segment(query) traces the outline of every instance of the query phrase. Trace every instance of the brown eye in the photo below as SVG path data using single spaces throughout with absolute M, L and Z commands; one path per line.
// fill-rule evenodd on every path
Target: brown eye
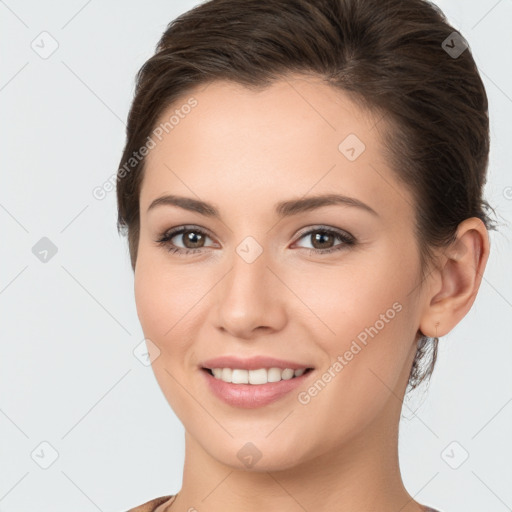
M 191 226 L 181 226 L 181 227 L 167 231 L 160 236 L 156 241 L 156 243 L 165 247 L 166 247 L 169 252 L 180 254 L 186 254 L 194 252 L 199 252 L 201 249 L 209 247 L 205 243 L 206 238 L 210 238 L 204 230 Z
M 299 246 L 310 251 L 310 253 L 320 255 L 344 249 L 355 244 L 356 240 L 353 236 L 346 232 L 335 230 L 331 228 L 317 227 L 302 234 L 299 239 L 309 240 L 311 244 L 311 247 Z M 336 239 L 342 242 L 340 243 L 335 243 Z
M 313 242 L 312 245 L 317 249 L 323 249 L 330 248 L 336 237 L 333 234 L 325 232 L 315 232 L 315 235 L 310 235 Z
M 186 248 L 194 249 L 195 248 L 200 248 L 204 246 L 204 235 L 195 230 L 187 230 L 182 233 L 182 239 L 184 244 Z

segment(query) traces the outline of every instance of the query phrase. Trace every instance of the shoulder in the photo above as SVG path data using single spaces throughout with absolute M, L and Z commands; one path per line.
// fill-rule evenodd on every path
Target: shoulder
M 158 507 L 167 501 L 174 497 L 174 495 L 167 495 L 169 496 L 164 496 L 153 499 L 133 508 L 130 509 L 126 512 L 154 512 L 156 509 Z

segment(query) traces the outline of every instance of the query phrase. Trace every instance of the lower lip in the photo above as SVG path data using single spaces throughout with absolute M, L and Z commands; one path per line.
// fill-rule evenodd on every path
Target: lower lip
M 246 384 L 236 384 L 228 383 L 216 378 L 206 370 L 202 369 L 200 371 L 204 374 L 210 389 L 215 395 L 226 403 L 232 406 L 241 408 L 252 409 L 264 406 L 280 399 L 301 385 L 309 376 L 314 371 L 310 370 L 298 377 L 271 383 L 258 385 Z

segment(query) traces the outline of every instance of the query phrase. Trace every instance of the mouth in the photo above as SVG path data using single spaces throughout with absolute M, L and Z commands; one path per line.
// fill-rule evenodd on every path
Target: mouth
M 275 402 L 279 402 L 287 397 L 293 396 L 293 392 L 299 388 L 307 385 L 314 368 L 283 369 L 275 367 L 267 369 L 262 368 L 253 370 L 248 370 L 224 368 L 212 368 L 202 367 L 201 372 L 204 376 L 207 387 L 213 396 L 232 407 L 244 409 L 253 409 L 263 407 Z
M 263 368 L 252 370 L 224 368 L 213 368 L 202 367 L 201 370 L 216 379 L 229 384 L 235 384 L 262 385 L 288 380 L 296 379 L 313 371 L 312 367 L 296 369 L 295 370 L 290 368 L 284 369 L 274 367 L 270 368 Z

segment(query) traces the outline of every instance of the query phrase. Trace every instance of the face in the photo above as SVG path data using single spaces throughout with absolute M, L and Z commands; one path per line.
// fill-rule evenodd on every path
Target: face
M 239 449 L 260 451 L 259 469 L 280 469 L 293 467 L 321 454 L 332 453 L 369 434 L 371 427 L 395 421 L 401 403 L 391 395 L 402 396 L 412 361 L 422 305 L 418 248 L 414 236 L 414 201 L 409 191 L 400 184 L 382 156 L 378 120 L 354 105 L 345 94 L 313 78 L 293 76 L 258 92 L 227 82 L 214 82 L 190 92 L 161 116 L 163 123 L 178 109 L 172 128 L 160 133 L 148 155 L 140 197 L 140 235 L 135 273 L 135 294 L 137 309 L 144 334 L 160 352 L 151 364 L 164 395 L 196 445 L 220 463 L 244 468 Z M 202 368 L 203 361 L 224 355 L 246 359 L 260 355 L 297 363 L 299 367 L 312 368 L 277 399 L 257 405 L 227 403 L 211 390 L 209 376 Z M 169 201 L 153 201 L 171 195 L 207 203 L 203 210 L 182 202 L 180 206 Z

